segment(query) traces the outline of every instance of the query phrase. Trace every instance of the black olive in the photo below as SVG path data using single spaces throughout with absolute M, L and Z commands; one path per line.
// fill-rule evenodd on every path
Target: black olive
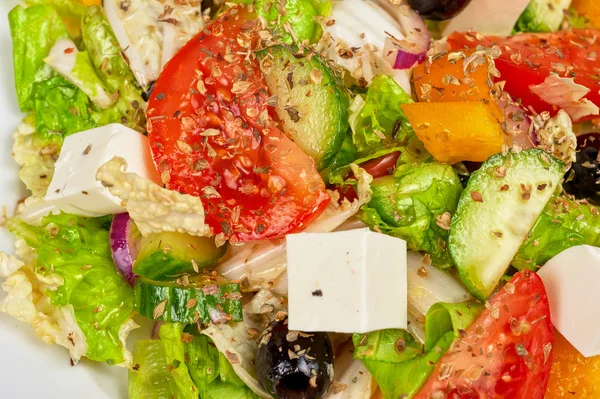
M 408 4 L 424 18 L 432 20 L 444 20 L 452 18 L 458 14 L 469 4 L 471 0 L 408 0 Z
M 600 144 L 600 134 L 589 134 L 579 138 L 579 148 L 576 161 L 572 166 L 571 170 L 566 174 L 563 186 L 566 192 L 574 196 L 579 199 L 586 199 L 592 204 L 600 205 L 600 160 L 598 147 Z
M 320 399 L 325 394 L 333 378 L 333 349 L 328 335 L 322 332 L 312 333 L 306 333 L 295 331 L 289 331 L 287 325 L 287 317 L 286 319 L 273 321 L 261 336 L 256 359 L 256 366 L 258 377 L 264 389 L 275 398 L 284 399 Z

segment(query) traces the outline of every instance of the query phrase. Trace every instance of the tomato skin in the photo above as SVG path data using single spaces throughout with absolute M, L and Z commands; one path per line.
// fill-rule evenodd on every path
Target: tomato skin
M 510 282 L 493 297 L 480 316 L 450 348 L 438 364 L 426 383 L 414 399 L 446 398 L 451 399 L 492 399 L 499 398 L 522 399 L 543 399 L 546 390 L 552 363 L 552 347 L 554 343 L 554 336 L 547 296 L 542 282 L 538 275 L 528 270 L 523 270 L 515 275 Z
M 239 241 L 244 241 L 277 237 L 302 229 L 324 210 L 330 198 L 311 158 L 305 154 L 277 128 L 267 102 L 269 95 L 258 64 L 253 58 L 240 55 L 250 53 L 256 43 L 259 24 L 255 16 L 243 7 L 236 7 L 223 15 L 186 44 L 167 65 L 156 82 L 149 100 L 148 113 L 148 129 L 153 158 L 167 188 L 203 198 L 206 215 L 206 222 L 215 233 Z
M 553 72 L 557 72 L 559 76 L 568 78 L 573 77 L 576 83 L 587 87 L 591 91 L 584 97 L 600 107 L 600 97 L 599 88 L 600 71 L 596 54 L 600 54 L 600 31 L 589 29 L 543 34 L 519 34 L 511 37 L 481 36 L 470 32 L 454 33 L 449 36 L 448 42 L 452 50 L 475 47 L 479 45 L 491 46 L 498 45 L 503 52 L 495 62 L 495 66 L 501 73 L 500 80 L 506 80 L 505 90 L 514 98 L 519 99 L 526 107 L 531 106 L 538 114 L 546 110 L 552 114 L 557 112 L 557 108 L 544 101 L 530 90 L 528 86 L 541 84 Z M 590 120 L 598 116 L 590 115 L 579 120 Z

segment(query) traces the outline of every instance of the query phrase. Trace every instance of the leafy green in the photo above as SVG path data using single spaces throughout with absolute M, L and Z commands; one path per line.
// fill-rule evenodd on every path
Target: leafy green
M 551 199 L 531 230 L 526 240 L 521 246 L 511 264 L 519 270 L 526 268 L 536 270 L 559 253 L 571 247 L 583 244 L 600 247 L 600 209 L 592 205 L 577 202 L 560 195 Z
M 258 398 L 242 381 L 235 373 L 228 359 L 216 349 L 210 338 L 206 335 L 194 336 L 184 333 L 182 324 L 166 324 L 161 327 L 160 336 L 167 355 L 168 365 L 172 367 L 173 379 L 181 396 L 176 396 L 183 398 L 199 396 L 203 399 L 253 399 Z M 195 392 L 195 396 L 191 395 Z
M 141 340 L 134 343 L 133 354 L 133 360 L 134 368 L 129 370 L 129 399 L 172 399 L 173 397 L 171 386 L 173 378 L 167 367 L 167 360 L 161 340 Z
M 197 399 L 199 392 L 191 377 L 186 362 L 185 345 L 182 339 L 183 329 L 183 325 L 178 323 L 164 324 L 160 327 L 159 335 L 167 361 L 166 365 L 172 376 L 172 381 L 171 386 L 176 398 L 181 399 Z
M 425 345 L 419 344 L 411 334 L 404 330 L 394 329 L 383 330 L 364 334 L 354 334 L 353 339 L 355 347 L 354 357 L 361 360 L 367 369 L 377 381 L 385 398 L 409 398 L 415 395 L 435 368 L 435 363 L 443 356 L 454 340 L 460 335 L 460 331 L 466 329 L 478 316 L 482 310 L 482 306 L 474 302 L 457 304 L 436 303 L 428 312 L 426 316 L 426 340 Z
M 331 4 L 330 0 L 287 0 L 283 5 L 284 13 L 280 13 L 279 8 L 281 6 L 278 1 L 268 0 L 256 0 L 255 5 L 258 15 L 265 18 L 268 22 L 274 36 L 279 38 L 283 42 L 290 44 L 295 41 L 300 43 L 306 40 L 312 43 L 317 42 L 323 32 L 320 25 L 315 19 L 316 17 L 329 15 Z M 288 23 L 295 37 L 293 37 L 285 27 Z M 241 2 L 248 4 L 248 1 Z
M 553 32 L 559 29 L 564 17 L 564 9 L 568 8 L 571 0 L 531 0 L 517 21 L 514 28 L 514 32 Z
M 58 275 L 65 282 L 55 290 L 46 291 L 54 306 L 73 305 L 76 320 L 86 338 L 88 349 L 86 356 L 93 360 L 115 364 L 124 362 L 124 348 L 121 342 L 120 328 L 129 321 L 133 308 L 133 294 L 132 289 L 117 272 L 112 260 L 108 237 L 111 217 L 95 218 L 85 218 L 65 213 L 45 217 L 40 227 L 28 225 L 18 218 L 11 219 L 7 224 L 11 232 L 23 238 L 29 246 L 36 250 L 38 257 L 35 271 L 41 275 Z
M 65 16 L 74 18 L 77 17 L 81 17 L 85 11 L 86 6 L 78 0 L 26 0 L 26 3 L 31 6 L 40 4 L 41 5 L 48 5 L 53 7 L 59 12 L 61 16 Z
M 360 164 L 373 159 L 398 151 L 403 151 L 409 146 L 413 145 L 412 140 L 416 140 L 414 132 L 400 105 L 412 102 L 412 98 L 390 77 L 386 75 L 377 75 L 370 85 L 366 95 L 357 94 L 350 108 L 351 113 L 349 120 L 351 129 L 343 144 L 341 149 L 330 166 L 321 173 L 331 184 L 343 184 L 350 171 L 350 163 Z M 422 154 L 428 154 L 422 145 Z
M 49 5 L 35 5 L 26 8 L 19 6 L 12 9 L 9 14 L 9 21 L 13 46 L 13 59 L 15 75 L 15 82 L 19 106 L 22 111 L 33 110 L 33 84 L 49 78 L 55 74 L 43 61 L 56 41 L 60 39 L 70 37 L 67 30 L 57 11 Z
M 90 113 L 91 107 L 89 99 L 82 91 L 61 77 L 57 76 L 34 84 L 33 89 L 35 124 L 36 122 L 35 144 L 42 146 L 53 144 L 61 145 L 65 136 L 98 126 Z
M 447 218 L 448 225 L 450 217 L 456 210 L 462 189 L 459 177 L 451 165 L 443 165 L 433 161 L 401 164 L 402 157 L 399 161 L 400 165 L 393 176 L 388 176 L 374 180 L 371 186 L 372 198 L 370 202 L 362 207 L 361 220 L 371 228 L 406 240 L 408 248 L 415 251 L 425 251 L 430 254 L 433 264 L 442 268 L 449 268 L 454 264 L 446 247 L 449 234 L 448 228 L 444 228 L 443 218 Z M 442 223 L 437 222 L 442 217 Z
M 353 142 L 359 154 L 364 154 L 387 145 L 405 142 L 414 132 L 407 117 L 400 107 L 401 105 L 413 102 L 412 98 L 388 75 L 377 75 L 372 81 L 361 108 L 354 104 L 354 109 L 350 117 L 350 124 L 352 131 Z
M 145 119 L 144 113 L 141 107 L 144 102 L 142 98 L 142 92 L 129 66 L 121 55 L 121 48 L 100 6 L 87 7 L 82 20 L 82 32 L 83 42 L 98 76 L 113 93 L 118 93 L 118 100 L 113 107 L 97 115 L 96 122 L 101 126 L 117 120 L 130 127 L 144 129 Z

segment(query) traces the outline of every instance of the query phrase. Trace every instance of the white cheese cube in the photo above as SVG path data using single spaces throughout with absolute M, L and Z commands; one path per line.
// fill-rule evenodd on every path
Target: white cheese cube
M 127 161 L 128 167 L 127 171 L 148 179 L 162 185 L 152 160 L 148 138 L 142 134 L 123 125 L 117 124 L 111 124 L 106 126 L 77 133 L 67 137 L 64 142 L 59 158 L 56 163 L 54 175 L 48 190 L 45 200 L 66 212 L 71 212 L 75 209 L 81 210 L 80 214 L 85 215 L 91 213 L 106 215 L 126 212 L 120 200 L 112 194 L 95 178 L 98 168 L 116 156 L 122 157 Z
M 361 333 L 390 328 L 407 328 L 407 257 L 406 242 L 400 239 L 372 232 L 368 228 L 348 231 L 328 233 L 302 233 L 287 236 L 289 329 L 312 332 L 319 331 L 347 333 Z
M 600 355 L 600 309 L 597 305 L 600 300 L 600 292 L 597 287 L 600 280 L 600 248 L 583 245 L 570 248 L 560 253 L 545 264 L 538 273 L 545 285 L 550 305 L 552 322 L 557 330 L 585 357 Z

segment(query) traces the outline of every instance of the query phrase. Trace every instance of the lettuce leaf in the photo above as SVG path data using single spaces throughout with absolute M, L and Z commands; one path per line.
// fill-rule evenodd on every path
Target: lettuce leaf
M 210 338 L 206 335 L 194 336 L 184 333 L 183 325 L 174 323 L 161 326 L 160 336 L 167 359 L 167 366 L 172 374 L 178 398 L 195 398 L 199 396 L 203 399 L 253 399 L 257 397 L 243 382 L 236 374 L 227 358 L 217 350 Z
M 24 239 L 27 244 L 37 252 L 36 273 L 42 276 L 58 275 L 64 282 L 54 290 L 48 290 L 44 293 L 51 299 L 52 305 L 58 307 L 69 305 L 73 306 L 75 318 L 87 341 L 88 349 L 86 356 L 92 360 L 106 362 L 110 364 L 120 364 L 128 361 L 129 354 L 124 347 L 124 340 L 127 330 L 132 326 L 130 317 L 133 310 L 133 290 L 117 272 L 112 260 L 108 237 L 111 217 L 95 218 L 85 218 L 69 214 L 45 216 L 40 227 L 28 225 L 16 217 L 7 222 L 10 231 Z
M 449 268 L 454 264 L 447 248 L 450 216 L 455 212 L 463 188 L 456 172 L 450 165 L 443 165 L 433 161 L 416 163 L 409 162 L 402 164 L 405 160 L 401 157 L 398 167 L 394 175 L 376 179 L 372 182 L 372 200 L 362 207 L 361 220 L 372 229 L 406 240 L 409 250 L 426 252 L 430 254 L 433 264 L 441 268 Z
M 269 23 L 269 27 L 273 30 L 273 35 L 282 41 L 289 44 L 295 42 L 300 43 L 306 40 L 314 44 L 320 38 L 322 31 L 320 24 L 314 18 L 328 15 L 331 8 L 331 0 L 288 0 L 282 3 L 285 13 L 280 13 L 278 6 L 281 7 L 278 3 L 271 0 L 256 0 L 255 5 L 258 15 L 265 18 Z M 293 32 L 293 37 L 286 28 L 287 23 Z M 248 5 L 249 1 L 240 1 Z
M 391 144 L 404 143 L 414 132 L 407 117 L 400 107 L 401 105 L 413 102 L 412 98 L 398 85 L 394 79 L 386 75 L 377 75 L 372 81 L 364 100 L 359 96 L 355 97 L 350 118 L 353 142 L 358 152 L 362 154 Z
M 25 112 L 33 109 L 34 104 L 32 92 L 34 83 L 49 78 L 55 74 L 43 61 L 56 41 L 70 36 L 57 10 L 48 5 L 35 5 L 26 8 L 19 6 L 12 9 L 9 14 L 9 21 L 13 46 L 13 58 L 17 96 L 20 109 Z
M 355 347 L 354 357 L 361 360 L 366 368 L 377 381 L 385 398 L 410 398 L 414 396 L 425 382 L 435 367 L 435 363 L 442 357 L 454 340 L 460 336 L 460 331 L 466 329 L 478 316 L 483 308 L 479 303 L 470 302 L 459 304 L 436 303 L 428 312 L 426 318 L 426 340 L 425 345 L 418 343 L 412 335 L 405 330 L 393 329 L 384 330 L 363 334 L 354 334 L 353 339 Z
M 129 382 L 128 387 L 129 395 L 129 399 L 172 399 L 174 396 L 171 388 L 173 377 L 167 367 L 167 360 L 163 346 L 163 343 L 159 340 L 142 340 L 134 342 L 133 353 L 133 363 L 135 366 L 129 370 Z
M 549 260 L 568 248 L 579 245 L 588 245 L 600 247 L 600 208 L 592 205 L 575 201 L 561 195 L 556 195 L 547 205 L 516 254 L 511 264 L 519 270 L 526 268 L 536 270 L 542 266 Z
M 117 120 L 127 126 L 141 131 L 145 130 L 145 114 L 142 108 L 145 104 L 142 97 L 142 90 L 139 86 L 129 66 L 121 54 L 121 49 L 112 29 L 100 6 L 87 7 L 82 20 L 82 31 L 83 43 L 98 76 L 113 93 L 118 93 L 118 100 L 113 107 L 97 115 L 96 122 L 101 126 Z
M 26 0 L 26 2 L 29 6 L 38 5 L 48 5 L 54 7 L 58 11 L 61 16 L 65 16 L 73 18 L 81 17 L 85 11 L 86 7 L 83 3 L 77 0 Z

